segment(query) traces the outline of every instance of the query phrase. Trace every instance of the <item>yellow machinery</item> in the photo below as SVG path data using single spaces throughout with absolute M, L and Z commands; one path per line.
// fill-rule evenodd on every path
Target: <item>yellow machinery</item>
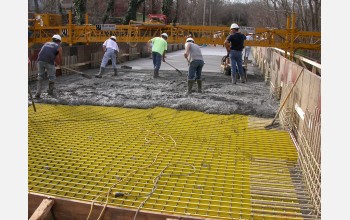
M 54 34 L 60 34 L 63 41 L 71 45 L 78 43 L 87 43 L 103 42 L 112 35 L 117 36 L 118 42 L 134 43 L 143 42 L 147 42 L 150 38 L 158 36 L 165 31 L 168 35 L 168 43 L 184 43 L 187 36 L 190 35 L 195 38 L 197 44 L 207 44 L 222 45 L 231 30 L 227 27 L 219 26 L 202 26 L 180 25 L 157 25 L 131 23 L 128 25 L 112 25 L 112 28 L 101 29 L 101 25 L 93 25 L 88 23 L 88 17 L 86 14 L 86 24 L 82 25 L 76 25 L 72 23 L 72 13 L 69 11 L 69 18 L 67 26 L 61 25 L 62 21 L 59 15 L 35 15 L 41 21 L 36 21 L 34 25 L 29 27 L 31 35 L 28 39 L 29 46 L 36 43 L 43 43 L 49 41 Z M 259 28 L 255 28 L 254 40 L 250 41 L 245 41 L 245 46 L 274 47 L 282 49 L 287 53 L 289 52 L 293 58 L 295 50 L 300 49 L 317 50 L 321 50 L 321 32 L 316 32 L 300 31 L 295 28 L 295 15 L 293 14 L 287 21 L 287 27 L 284 31 L 283 29 Z

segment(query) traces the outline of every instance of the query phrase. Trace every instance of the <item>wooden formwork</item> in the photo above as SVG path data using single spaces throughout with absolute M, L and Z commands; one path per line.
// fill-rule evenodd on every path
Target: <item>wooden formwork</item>
M 28 62 L 28 81 L 35 81 L 37 78 L 38 71 L 37 66 L 37 61 L 35 60 Z M 77 56 L 73 55 L 75 56 L 64 56 L 62 60 L 62 65 L 71 69 L 77 70 L 78 67 L 77 62 Z M 73 74 L 73 72 L 65 69 L 62 69 L 62 74 L 66 75 L 67 74 Z M 56 73 L 58 76 L 57 72 Z
M 321 64 L 316 64 L 308 70 L 303 62 L 308 62 L 309 66 L 315 62 L 308 61 L 304 58 L 299 58 L 297 64 L 291 61 L 282 56 L 279 49 L 273 50 L 265 48 L 253 48 L 254 57 L 265 77 L 270 79 L 271 93 L 276 97 L 280 97 L 281 102 L 290 91 L 294 83 L 296 83 L 279 116 L 282 125 L 289 130 L 298 152 L 298 161 L 303 173 L 304 180 L 308 188 L 309 195 L 311 199 L 317 215 L 319 218 L 321 215 L 321 134 L 321 76 Z M 302 74 L 300 79 L 296 82 L 297 77 L 300 72 Z M 297 65 L 301 63 L 303 66 Z
M 94 52 L 96 53 L 92 53 L 91 56 L 91 68 L 99 68 L 100 66 L 101 61 L 104 54 L 103 52 Z
M 63 60 L 62 65 L 71 69 L 76 70 L 77 70 L 78 66 L 77 68 L 77 56 L 75 55 L 71 56 L 67 56 L 63 57 Z M 62 69 L 62 74 L 71 75 L 69 74 L 73 74 L 75 73 L 66 69 Z
M 89 212 L 91 207 L 91 203 L 87 202 L 70 199 L 49 196 L 41 194 L 33 193 L 28 193 L 28 217 L 32 216 L 43 200 L 48 199 L 55 201 L 53 205 L 45 220 L 53 219 L 58 220 L 85 220 L 87 215 Z M 133 218 L 137 210 L 135 209 L 124 208 L 113 206 L 107 206 L 101 219 L 106 220 L 112 220 L 116 219 L 121 220 L 129 220 Z M 199 220 L 203 218 L 187 216 L 173 215 L 156 212 L 146 211 L 142 211 L 138 213 L 137 219 L 144 220 L 148 219 L 157 220 Z M 94 209 L 89 219 L 98 219 L 101 212 L 103 208 L 103 205 L 95 204 Z M 207 220 L 211 220 L 208 217 Z

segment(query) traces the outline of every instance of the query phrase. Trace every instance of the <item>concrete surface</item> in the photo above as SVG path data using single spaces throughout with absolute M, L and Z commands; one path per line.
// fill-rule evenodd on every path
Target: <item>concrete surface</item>
M 133 108 L 152 108 L 156 106 L 168 107 L 180 110 L 194 110 L 208 113 L 223 114 L 238 114 L 251 115 L 266 118 L 273 118 L 278 108 L 278 101 L 274 100 L 269 93 L 269 86 L 264 82 L 264 78 L 261 74 L 258 68 L 250 63 L 248 66 L 248 79 L 247 83 L 243 84 L 239 82 L 234 86 L 231 82 L 231 78 L 221 73 L 220 70 L 221 59 L 226 53 L 225 49 L 221 46 L 209 46 L 201 48 L 205 62 L 202 75 L 203 81 L 203 93 L 194 92 L 191 96 L 186 94 L 187 88 L 187 73 L 188 67 L 187 62 L 183 56 L 184 50 L 181 50 L 167 54 L 166 61 L 184 73 L 180 76 L 173 68 L 163 61 L 160 70 L 160 78 L 153 79 L 153 68 L 152 59 L 148 58 L 139 59 L 123 63 L 118 65 L 118 77 L 112 76 L 113 70 L 111 66 L 107 66 L 108 69 L 101 79 L 93 77 L 99 71 L 100 70 L 96 69 L 85 70 L 84 73 L 92 76 L 92 79 L 88 79 L 76 74 L 62 76 L 58 77 L 55 86 L 55 92 L 54 96 L 49 96 L 46 92 L 48 85 L 47 79 L 44 83 L 43 93 L 41 98 L 35 100 L 35 102 L 56 104 L 79 105 L 96 105 L 113 106 Z M 34 96 L 36 89 L 36 81 L 29 84 Z M 132 69 L 122 69 L 120 67 L 126 65 L 132 67 Z M 198 89 L 195 84 L 194 89 Z

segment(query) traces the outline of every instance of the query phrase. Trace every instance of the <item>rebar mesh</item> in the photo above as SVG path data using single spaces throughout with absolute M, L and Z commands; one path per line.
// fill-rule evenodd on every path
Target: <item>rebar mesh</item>
M 269 120 L 240 115 L 217 115 L 191 111 L 179 111 L 165 108 L 143 109 L 132 109 L 96 106 L 73 106 L 37 104 L 37 113 L 28 108 L 28 155 L 28 183 L 29 191 L 48 195 L 86 201 L 96 200 L 100 203 L 106 203 L 106 193 L 110 190 L 108 205 L 138 209 L 143 202 L 142 210 L 217 219 L 315 219 L 315 213 L 301 174 L 297 152 L 288 132 L 279 130 L 265 130 L 264 126 L 269 124 Z M 127 196 L 115 198 L 112 194 L 122 192 Z

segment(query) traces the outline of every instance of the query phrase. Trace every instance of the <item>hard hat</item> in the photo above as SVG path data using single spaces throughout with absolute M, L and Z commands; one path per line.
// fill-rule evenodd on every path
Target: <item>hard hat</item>
M 230 29 L 239 29 L 239 27 L 236 23 L 232 23 L 230 27 Z
M 56 34 L 54 35 L 53 35 L 52 39 L 56 39 L 60 41 L 62 41 L 61 38 L 61 36 L 57 34 Z
M 112 36 L 109 38 L 116 40 L 116 36 Z
M 168 38 L 168 35 L 166 33 L 162 33 L 161 36 L 166 36 L 164 37 Z
M 189 38 L 186 39 L 186 42 L 193 42 L 194 44 L 194 39 L 189 37 Z

